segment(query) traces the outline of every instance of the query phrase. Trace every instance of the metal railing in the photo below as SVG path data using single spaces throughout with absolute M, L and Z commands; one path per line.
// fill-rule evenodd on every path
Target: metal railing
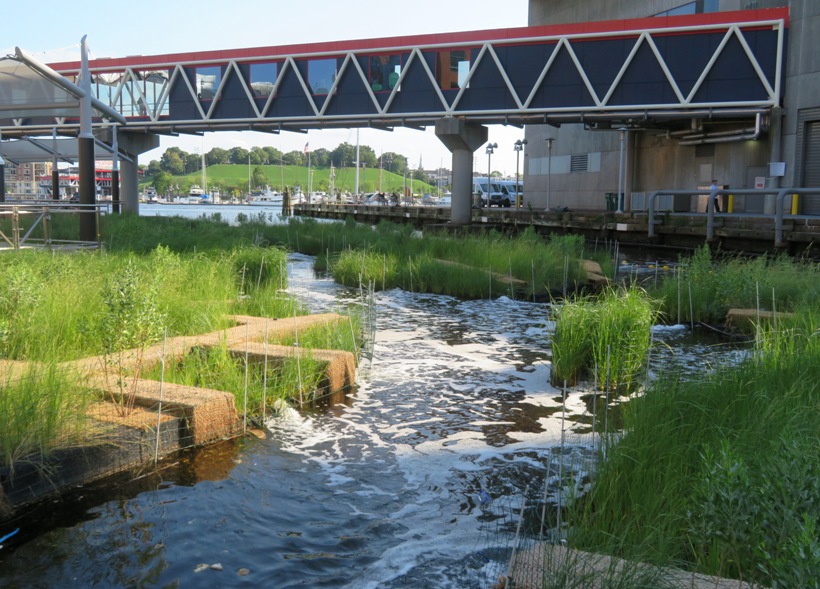
M 16 250 L 26 247 L 43 247 L 49 249 L 57 247 L 101 248 L 100 231 L 100 218 L 102 213 L 108 209 L 108 203 L 88 205 L 55 201 L 45 201 L 43 202 L 13 203 L 0 204 L 0 251 L 5 247 Z M 80 215 L 82 214 L 95 215 L 96 241 L 58 239 L 53 236 L 52 215 Z M 43 229 L 40 234 L 36 233 L 37 228 Z M 11 223 L 4 223 L 7 219 Z
M 775 233 L 775 246 L 783 247 L 784 218 L 791 215 L 785 215 L 785 196 L 812 194 L 820 194 L 820 188 L 783 188 L 781 189 L 721 189 L 714 192 L 706 190 L 657 190 L 650 193 L 647 198 L 648 226 L 648 237 L 655 237 L 656 213 L 656 204 L 659 196 L 707 196 L 706 213 L 707 218 L 706 239 L 710 240 L 714 239 L 716 218 L 767 217 L 771 217 L 774 223 Z M 763 215 L 758 213 L 716 212 L 712 204 L 713 195 L 720 196 L 758 196 L 764 199 L 770 197 L 774 199 L 774 212 L 766 213 L 765 199 Z M 681 214 L 691 214 L 695 211 L 689 210 Z

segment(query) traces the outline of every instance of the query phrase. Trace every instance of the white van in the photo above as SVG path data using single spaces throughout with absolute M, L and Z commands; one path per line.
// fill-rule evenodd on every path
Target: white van
M 505 180 L 499 182 L 502 194 L 500 206 L 508 207 L 517 205 L 519 198 L 523 196 L 523 182 L 520 181 L 516 184 L 515 180 Z
M 473 194 L 480 194 L 481 196 L 482 206 L 501 206 L 504 199 L 501 187 L 494 178 L 490 183 L 490 189 L 488 195 L 488 183 L 486 177 L 475 177 L 473 180 Z

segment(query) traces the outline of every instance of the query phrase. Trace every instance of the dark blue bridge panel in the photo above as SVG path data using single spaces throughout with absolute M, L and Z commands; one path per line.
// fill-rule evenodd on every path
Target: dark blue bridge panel
M 457 116 L 481 123 L 579 122 L 591 117 L 614 120 L 687 118 L 697 112 L 713 116 L 760 113 L 780 104 L 783 59 L 788 12 L 787 8 L 552 26 L 225 51 L 99 60 L 91 62 L 96 94 L 127 117 L 131 127 L 152 132 L 260 127 L 299 130 L 329 126 L 402 125 L 431 125 L 442 117 Z M 80 64 L 54 64 L 59 72 L 73 76 Z

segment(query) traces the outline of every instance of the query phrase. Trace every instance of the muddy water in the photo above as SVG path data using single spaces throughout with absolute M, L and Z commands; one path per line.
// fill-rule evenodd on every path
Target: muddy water
M 288 411 L 269 420 L 267 439 L 246 438 L 174 458 L 157 473 L 132 473 L 97 487 L 83 490 L 13 523 L 22 531 L 0 551 L 0 587 L 281 587 L 399 588 L 489 587 L 509 555 L 516 501 L 532 483 L 542 481 L 563 436 L 566 455 L 590 455 L 588 395 L 571 391 L 562 412 L 562 394 L 549 385 L 547 306 L 501 299 L 469 302 L 396 290 L 374 295 L 377 326 L 370 359 L 362 366 L 358 390 L 344 404 L 310 412 Z M 341 309 L 361 301 L 361 293 L 314 276 L 310 258 L 295 256 L 289 265 L 291 289 L 316 312 Z M 654 337 L 673 346 L 677 352 L 658 351 L 658 362 L 696 365 L 706 354 L 716 362 L 737 352 L 689 340 L 687 330 L 657 329 Z

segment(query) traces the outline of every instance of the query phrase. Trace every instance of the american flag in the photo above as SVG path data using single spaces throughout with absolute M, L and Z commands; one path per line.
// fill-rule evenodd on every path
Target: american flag
M 307 142 L 304 147 L 303 151 L 303 155 L 307 155 L 308 150 L 309 146 L 309 142 Z

